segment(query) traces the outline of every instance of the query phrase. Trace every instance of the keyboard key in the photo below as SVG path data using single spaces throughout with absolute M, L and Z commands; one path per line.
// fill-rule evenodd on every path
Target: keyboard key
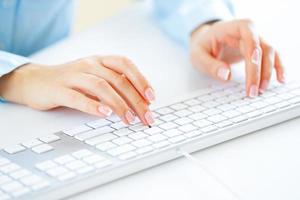
M 147 137 L 148 135 L 142 132 L 138 132 L 130 134 L 129 133 L 128 137 L 134 140 L 137 140 Z
M 191 118 L 193 120 L 198 120 L 203 119 L 208 117 L 208 115 L 201 113 L 196 113 L 189 116 L 189 118 Z
M 5 175 L 0 175 L 0 185 L 2 185 L 6 183 L 10 182 L 13 180 L 11 178 Z
M 47 174 L 53 177 L 55 177 L 65 174 L 69 172 L 65 167 L 59 166 L 58 167 L 52 168 L 47 171 Z
M 181 135 L 174 137 L 169 139 L 170 142 L 175 143 L 181 142 L 185 140 L 187 138 L 185 136 Z
M 202 132 L 207 133 L 214 131 L 216 131 L 218 128 L 216 126 L 210 125 L 212 126 L 208 126 L 201 129 Z
M 207 108 L 204 107 L 200 105 L 195 105 L 197 106 L 193 106 L 187 109 L 189 109 L 189 110 L 195 113 L 198 113 L 203 111 L 207 109 Z
M 170 113 L 174 112 L 174 110 L 170 108 L 166 107 L 164 108 L 162 108 L 155 111 L 156 112 L 162 115 L 170 114 Z
M 167 137 L 161 134 L 154 134 L 156 135 L 149 136 L 147 139 L 155 143 L 160 141 L 168 139 L 167 138 Z
M 193 122 L 193 124 L 200 128 L 202 128 L 213 124 L 213 123 L 207 120 L 203 119 L 201 120 L 200 120 Z
M 166 147 L 170 145 L 170 142 L 166 140 L 164 141 L 163 141 L 153 144 L 153 147 L 156 148 L 162 148 Z
M 188 124 L 193 122 L 193 120 L 187 117 L 183 117 L 183 118 L 178 119 L 174 121 L 175 123 L 179 125 L 183 125 Z M 174 128 L 176 127 L 171 127 Z
M 112 166 L 112 162 L 109 160 L 104 160 L 104 161 L 96 163 L 94 166 L 95 167 L 99 169 L 110 166 L 111 164 Z
M 127 153 L 126 153 L 119 156 L 119 159 L 123 160 L 127 160 L 133 158 L 137 156 L 137 153 L 136 153 L 132 151 Z
M 122 121 L 119 122 L 115 123 L 114 123 L 110 125 L 111 127 L 118 130 L 124 128 L 128 127 L 129 126 Z
M 247 105 L 248 106 L 242 106 L 237 108 L 236 110 L 239 112 L 243 113 L 247 113 L 251 112 L 255 110 L 255 108 Z
M 95 169 L 91 166 L 88 166 L 81 168 L 75 171 L 78 172 L 76 173 L 83 174 L 93 171 Z
M 94 164 L 101 161 L 105 160 L 106 158 L 102 156 L 96 154 L 83 158 L 83 162 L 84 161 L 89 164 Z
M 82 168 L 87 166 L 88 165 L 83 162 L 79 160 L 74 160 L 76 161 L 73 161 L 65 165 L 68 169 L 72 170 L 76 170 L 80 168 Z
M 42 181 L 40 182 L 35 184 L 30 187 L 34 190 L 39 190 L 45 188 L 49 186 L 49 182 L 47 181 Z
M 42 144 L 42 141 L 41 141 L 37 139 L 32 139 L 34 140 L 30 140 L 22 143 L 22 145 L 28 148 L 31 148 L 38 145 Z
M 159 133 L 163 132 L 163 130 L 161 128 L 157 127 L 153 127 L 149 128 L 143 131 L 146 133 L 150 135 L 158 134 Z
M 5 173 L 10 173 L 17 170 L 18 170 L 22 168 L 18 165 L 14 163 L 10 163 L 10 164 L 3 166 L 0 167 L 0 172 Z
M 11 162 L 7 159 L 2 157 L 0 157 L 0 166 L 5 165 L 9 163 Z
M 243 116 L 239 116 L 231 119 L 231 121 L 235 123 L 239 123 L 247 120 L 247 117 L 242 115 Z
M 53 151 L 53 147 L 47 144 L 41 144 L 41 145 L 33 147 L 32 150 L 34 152 L 39 154 L 51 151 L 52 149 Z
M 122 136 L 126 136 L 130 134 L 131 133 L 133 133 L 133 131 L 127 128 L 125 128 L 118 130 L 114 131 L 114 135 L 115 134 L 121 137 Z
M 101 143 L 96 146 L 96 148 L 102 151 L 107 151 L 107 150 L 112 148 L 117 147 L 117 145 L 111 142 L 103 142 L 105 143 Z
M 197 105 L 201 103 L 202 102 L 196 99 L 191 99 L 184 102 L 184 103 L 190 106 L 192 106 Z
M 213 108 L 203 111 L 203 113 L 209 116 L 220 114 L 222 111 L 214 108 Z
M 137 153 L 140 154 L 145 154 L 150 152 L 154 150 L 154 148 L 150 146 L 146 146 L 148 147 L 144 147 L 136 150 Z
M 6 184 L 0 186 L 1 189 L 8 193 L 15 191 L 19 189 L 21 189 L 25 187 L 20 183 L 16 181 L 11 181 L 13 182 L 10 182 Z
M 214 123 L 218 123 L 223 121 L 227 119 L 227 118 L 222 115 L 216 115 L 209 117 L 206 119 Z
M 179 117 L 184 117 L 188 116 L 192 114 L 192 111 L 186 110 L 179 110 L 181 111 L 176 111 L 174 114 Z
M 124 153 L 137 149 L 134 146 L 129 144 L 125 144 L 125 145 L 120 146 L 112 149 L 108 151 L 107 150 L 108 154 L 109 154 L 113 156 L 117 156 Z
M 86 132 L 94 129 L 85 125 L 82 125 L 71 129 L 62 131 L 64 133 L 72 137 L 80 133 Z
M 248 113 L 247 112 L 247 117 L 252 118 L 254 118 L 262 115 L 263 113 L 263 111 L 261 110 L 255 110 L 255 111 Z
M 89 126 L 95 129 L 105 126 L 112 124 L 110 123 L 112 122 L 105 119 L 100 119 L 87 123 L 87 126 Z
M 136 132 L 139 131 L 145 130 L 147 127 L 148 129 L 148 127 L 142 124 L 140 124 L 133 126 L 129 127 L 129 129 Z
M 221 104 L 214 101 L 208 101 L 210 102 L 206 102 L 202 104 L 201 105 L 207 108 L 212 108 L 216 107 L 220 105 Z
M 106 118 L 106 119 L 114 123 L 121 121 L 121 119 L 119 118 L 120 117 L 114 114 L 111 115 Z
M 223 104 L 225 105 L 221 105 L 216 108 L 224 112 L 230 110 L 237 108 L 236 107 L 236 106 L 229 104 Z
M 57 164 L 50 160 L 47 160 L 49 161 L 45 161 L 37 164 L 36 165 L 35 167 L 42 171 L 46 171 L 47 170 L 58 166 Z
M 151 144 L 152 144 L 152 142 L 146 139 L 142 139 L 135 141 L 130 144 L 134 145 L 134 146 L 139 148 L 142 147 L 147 146 Z
M 182 103 L 178 103 L 170 106 L 172 109 L 177 111 L 182 110 L 188 107 L 188 106 Z
M 28 186 L 31 186 L 37 183 L 42 181 L 43 180 L 40 176 L 34 175 L 29 175 L 31 176 L 27 176 L 20 179 L 20 183 L 21 181 L 24 185 Z
M 8 147 L 4 148 L 4 151 L 10 154 L 14 154 L 25 150 L 26 148 L 18 144 L 14 145 L 12 145 Z
M 15 179 L 19 179 L 25 176 L 27 176 L 31 174 L 31 172 L 25 169 L 22 169 L 18 170 L 12 173 L 10 173 L 10 176 Z
M 289 102 L 285 101 L 278 103 L 274 105 L 276 108 L 285 108 L 291 105 Z
M 272 105 L 273 106 L 268 106 L 260 110 L 263 111 L 265 113 L 270 113 L 276 111 L 276 107 Z
M 176 115 L 170 114 L 166 114 L 168 115 L 161 116 L 160 119 L 166 122 L 172 121 L 178 118 Z
M 216 124 L 215 125 L 220 128 L 223 128 L 233 125 L 233 123 L 231 121 L 227 120 L 220 122 Z
M 129 143 L 133 140 L 125 136 L 122 137 L 120 137 L 116 139 L 112 140 L 112 142 L 118 145 L 121 145 Z
M 167 130 L 178 127 L 178 125 L 172 122 L 166 122 L 168 123 L 163 123 L 159 125 L 159 127 L 165 130 Z
M 89 156 L 93 154 L 94 153 L 86 149 L 81 149 L 83 150 L 79 150 L 77 151 L 72 153 L 72 155 L 76 158 L 81 159 L 81 158 Z
M 30 191 L 28 188 L 23 187 L 23 188 L 18 189 L 14 191 L 10 194 L 13 194 L 11 195 L 15 197 L 19 197 L 23 195 L 24 195 Z
M 56 135 L 52 134 L 48 134 L 50 135 L 46 135 L 39 138 L 40 140 L 46 143 L 49 143 L 60 140 L 60 137 Z
M 243 114 L 235 110 L 229 110 L 231 111 L 227 111 L 221 114 L 228 118 L 233 118 L 241 115 Z
M 183 132 L 177 129 L 170 129 L 172 130 L 168 130 L 163 133 L 164 135 L 170 138 L 170 137 L 174 137 L 178 135 L 181 135 Z
M 63 165 L 67 163 L 71 162 L 75 160 L 75 158 L 69 155 L 63 155 L 65 156 L 61 156 L 54 159 L 55 162 L 60 164 Z
M 86 132 L 81 134 L 75 135 L 75 138 L 81 141 L 82 141 L 98 136 L 106 133 L 110 133 L 114 131 L 114 129 L 108 126 L 104 126 L 104 127 L 99 128 L 92 131 Z
M 103 135 L 97 136 L 96 137 L 86 140 L 85 139 L 85 143 L 86 143 L 93 146 L 102 143 L 118 138 L 117 136 L 111 133 L 108 133 Z
M 197 127 L 191 124 L 188 124 L 184 125 L 178 128 L 180 130 L 186 133 L 189 132 L 190 132 L 197 129 Z
M 73 172 L 67 172 L 67 173 L 60 175 L 57 177 L 58 180 L 63 181 L 69 180 L 76 177 L 76 174 Z
M 184 134 L 186 137 L 191 138 L 196 137 L 202 135 L 202 131 L 198 130 L 194 130 L 196 131 L 192 131 Z

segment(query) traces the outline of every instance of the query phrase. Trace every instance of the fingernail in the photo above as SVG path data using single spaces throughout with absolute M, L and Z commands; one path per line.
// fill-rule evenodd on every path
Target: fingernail
M 285 80 L 285 76 L 286 75 L 282 74 L 280 80 L 281 83 L 285 83 L 286 79 Z
M 260 65 L 260 50 L 257 48 L 255 48 L 252 54 L 251 60 L 253 64 L 258 65 Z
M 149 126 L 150 125 L 154 123 L 154 119 L 152 113 L 149 111 L 147 111 L 144 116 L 145 116 L 145 119 Z
M 125 117 L 126 119 L 129 124 L 133 124 L 133 123 L 135 120 L 135 116 L 133 112 L 129 110 L 130 111 L 128 111 L 125 113 Z
M 220 67 L 218 70 L 217 75 L 219 78 L 225 81 L 228 80 L 230 72 L 230 70 L 228 68 L 224 67 Z
M 265 93 L 263 92 L 267 89 L 269 82 L 267 80 L 263 80 L 261 84 L 261 86 L 259 90 L 260 93 Z
M 151 102 L 153 102 L 155 100 L 155 96 L 154 92 L 152 88 L 147 88 L 145 91 L 145 96 L 147 99 L 148 100 Z
M 103 114 L 107 116 L 110 116 L 112 114 L 112 110 L 107 106 L 103 105 L 101 105 L 98 107 L 98 111 Z
M 250 87 L 249 96 L 250 97 L 252 98 L 258 96 L 258 87 L 256 85 L 253 85 Z

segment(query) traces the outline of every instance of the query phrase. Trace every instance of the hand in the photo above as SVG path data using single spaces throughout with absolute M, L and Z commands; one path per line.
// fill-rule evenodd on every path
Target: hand
M 148 106 L 155 98 L 153 90 L 147 81 L 130 60 L 126 58 L 117 56 L 109 56 L 103 57 L 95 56 L 78 60 L 73 62 L 55 66 L 45 66 L 34 64 L 28 64 L 0 78 L 0 95 L 6 99 L 6 100 L 26 105 L 39 110 L 48 110 L 56 107 L 63 106 L 79 110 L 83 112 L 101 117 L 105 117 L 114 112 L 126 123 L 129 124 L 133 122 L 136 113 L 144 124 L 149 125 L 153 123 L 153 118 Z
M 273 68 L 275 68 L 278 82 L 284 83 L 284 70 L 279 57 L 278 53 L 257 34 L 251 21 L 247 20 L 235 20 L 227 22 L 218 22 L 211 25 L 207 24 L 200 27 L 191 35 L 191 60 L 194 66 L 215 78 L 220 80 L 227 81 L 231 79 L 231 75 L 230 64 L 240 61 L 244 59 L 246 66 L 246 94 L 250 97 L 254 97 L 266 90 L 268 86 Z

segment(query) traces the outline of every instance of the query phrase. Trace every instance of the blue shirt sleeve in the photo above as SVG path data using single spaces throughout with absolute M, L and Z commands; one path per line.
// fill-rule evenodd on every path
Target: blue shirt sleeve
M 21 66 L 29 63 L 31 61 L 25 57 L 20 56 L 10 53 L 4 51 L 0 51 L 0 77 L 8 73 Z
M 232 19 L 234 14 L 233 6 L 230 0 L 154 0 L 154 14 L 162 28 L 171 38 L 187 47 L 188 45 L 190 35 L 198 26 L 207 22 L 215 20 L 225 20 Z

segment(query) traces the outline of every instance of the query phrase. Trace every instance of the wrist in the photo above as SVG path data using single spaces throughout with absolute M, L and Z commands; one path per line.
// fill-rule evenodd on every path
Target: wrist
M 0 97 L 5 100 L 17 103 L 23 103 L 23 88 L 26 87 L 26 81 L 30 80 L 30 77 L 32 77 L 32 73 L 37 69 L 41 67 L 41 66 L 34 64 L 26 64 L 5 75 L 1 77 L 0 78 Z

